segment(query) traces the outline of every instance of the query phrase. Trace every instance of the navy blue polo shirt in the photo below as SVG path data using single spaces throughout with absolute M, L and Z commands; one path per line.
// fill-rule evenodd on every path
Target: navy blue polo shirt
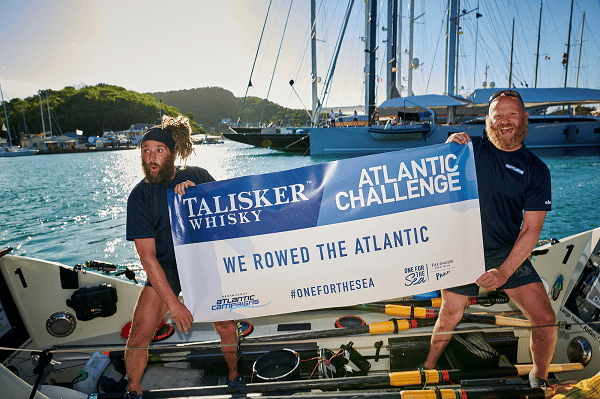
M 544 162 L 523 145 L 520 149 L 510 152 L 499 150 L 485 137 L 471 137 L 473 145 L 480 204 L 484 250 L 491 250 L 503 248 L 514 244 L 519 234 L 523 220 L 523 211 L 551 211 L 551 184 L 550 171 Z
M 167 190 L 172 189 L 178 184 L 189 180 L 197 184 L 215 181 L 213 177 L 203 168 L 189 166 L 184 169 L 177 169 L 174 179 L 167 183 L 162 185 L 148 183 L 143 180 L 136 185 L 129 196 L 127 206 L 126 239 L 130 241 L 143 238 L 155 238 L 157 259 L 163 268 L 168 267 L 176 268 L 176 262 L 171 230 L 167 198 Z

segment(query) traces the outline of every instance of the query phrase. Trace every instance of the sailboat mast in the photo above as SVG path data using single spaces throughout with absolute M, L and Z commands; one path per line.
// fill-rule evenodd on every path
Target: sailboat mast
M 537 88 L 538 65 L 539 63 L 539 51 L 541 32 L 542 11 L 542 1 L 544 0 L 540 0 L 540 14 L 539 18 L 538 35 L 537 45 L 536 58 L 535 78 L 535 82 L 534 87 Z
M 161 105 L 160 92 L 158 92 L 159 111 L 159 117 L 162 125 L 162 114 Z
M 366 81 L 367 86 L 366 95 L 366 102 L 365 107 L 369 120 L 374 116 L 375 110 L 375 81 L 376 59 L 375 53 L 377 45 L 376 38 L 377 24 L 376 26 L 377 6 L 377 0 L 367 0 L 367 32 L 366 51 L 368 55 L 368 62 L 366 68 L 368 75 Z
M 398 28 L 397 41 L 397 53 L 396 57 L 397 63 L 397 83 L 399 94 L 399 96 L 402 96 L 402 83 L 401 72 L 402 68 L 401 61 L 401 50 L 402 44 L 401 46 L 402 26 L 402 13 L 403 1 L 399 0 L 398 14 L 397 19 Z
M 21 103 L 22 111 L 22 112 L 24 123 L 25 137 L 28 138 L 28 130 L 26 121 L 25 117 L 24 106 L 23 104 L 24 102 Z
M 578 62 L 576 78 L 576 88 L 578 88 L 578 82 L 579 76 L 580 64 L 582 49 L 582 43 L 583 33 L 585 18 L 585 10 L 583 13 L 581 30 L 580 41 L 579 49 Z
M 48 95 L 47 90 L 46 91 L 46 97 L 48 113 L 49 121 L 49 125 L 51 136 L 49 137 L 52 137 L 53 136 L 52 127 L 51 117 L 50 110 Z
M 43 131 L 41 132 L 45 134 L 45 126 L 43 110 L 43 104 L 41 95 L 41 91 L 38 91 L 38 95 L 40 100 L 40 111 L 41 115 L 42 127 Z
M 397 0 L 388 0 L 388 12 L 387 35 L 387 76 L 386 83 L 387 81 L 386 99 L 389 99 L 398 97 L 396 86 L 397 59 L 396 55 L 397 39 Z
M 513 60 L 514 40 L 514 27 L 515 21 L 513 17 L 512 35 L 511 44 L 511 52 L 510 65 L 509 78 L 508 87 L 511 88 L 512 86 L 512 78 Z
M 12 144 L 11 133 L 6 108 L 2 90 L 0 85 L 0 93 L 6 121 L 8 134 L 9 142 L 9 144 L 12 148 Z
M 455 64 L 456 60 L 455 56 L 456 50 L 456 42 L 458 27 L 458 12 L 459 4 L 458 0 L 451 0 L 449 14 L 449 33 L 447 65 L 448 65 L 447 74 L 447 87 L 446 91 L 448 96 L 454 96 L 455 92 Z M 454 123 L 454 107 L 448 107 L 447 112 L 447 123 Z
M 316 125 L 318 121 L 317 108 L 318 110 L 318 94 L 317 79 L 318 81 L 317 72 L 317 64 L 316 60 L 317 56 L 316 43 L 316 0 L 311 0 L 311 63 L 312 68 L 311 72 L 312 82 L 312 124 Z
M 413 71 L 412 73 L 413 67 L 412 63 L 413 57 L 413 44 L 414 22 L 414 0 L 411 0 L 410 6 L 409 21 L 409 42 L 408 55 L 409 53 L 408 67 L 407 80 L 408 78 L 407 91 L 407 96 L 413 96 L 412 85 L 412 77 Z
M 572 22 L 573 8 L 574 0 L 572 0 L 570 15 L 570 19 L 568 35 L 567 51 L 566 54 L 567 54 L 565 66 L 565 71 L 564 86 L 566 89 L 567 85 L 568 68 L 568 64 L 570 49 L 570 42 L 571 34 Z

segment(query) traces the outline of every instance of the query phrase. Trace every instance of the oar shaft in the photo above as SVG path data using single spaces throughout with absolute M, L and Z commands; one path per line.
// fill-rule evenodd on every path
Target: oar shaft
M 480 370 L 481 369 L 462 370 L 458 369 L 448 370 L 438 370 L 434 369 L 416 370 L 389 373 L 390 385 L 395 386 L 409 386 L 427 384 L 437 384 L 443 382 L 456 382 L 466 379 L 489 378 L 527 375 L 534 366 L 531 364 L 522 364 L 514 366 Z M 548 372 L 555 372 L 575 371 L 583 369 L 583 365 L 579 363 L 569 363 L 565 364 L 550 364 Z
M 545 393 L 543 389 L 539 388 L 520 387 L 508 386 L 500 387 L 478 388 L 458 389 L 440 389 L 439 394 L 434 390 L 430 389 L 424 390 L 420 390 L 400 391 L 400 399 L 435 399 L 439 397 L 442 399 L 454 399 L 458 398 L 465 399 L 514 399 L 527 398 L 532 399 L 545 398 Z
M 548 368 L 548 372 L 554 373 L 561 372 L 566 372 L 583 370 L 584 366 L 580 363 L 566 363 L 562 364 L 550 364 Z M 532 364 L 517 364 L 513 366 L 518 370 L 518 375 L 521 376 L 527 375 L 532 370 L 533 366 Z
M 356 310 L 383 313 L 391 316 L 400 317 L 405 317 L 421 319 L 433 319 L 437 317 L 435 310 L 421 307 L 414 307 L 401 305 L 376 303 L 374 304 L 364 304 L 351 307 Z M 490 324 L 501 326 L 507 326 L 528 328 L 532 326 L 528 320 L 501 316 L 464 313 L 463 317 L 463 321 Z
M 368 311 L 382 313 L 392 316 L 400 317 L 419 318 L 435 318 L 436 314 L 434 310 L 422 307 L 408 306 L 392 304 L 386 304 L 376 303 L 374 304 L 365 304 L 353 306 L 352 309 L 362 311 Z

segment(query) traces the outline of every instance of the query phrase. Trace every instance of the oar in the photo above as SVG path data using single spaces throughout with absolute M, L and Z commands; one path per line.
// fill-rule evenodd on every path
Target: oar
M 410 306 L 410 305 L 422 307 L 429 307 L 440 308 L 442 301 L 442 297 L 437 297 L 435 298 L 418 300 L 412 299 L 375 302 L 375 304 L 382 304 L 401 305 Z M 478 296 L 480 297 L 468 297 L 466 302 L 467 306 L 477 304 L 490 306 L 496 304 L 500 304 L 507 303 L 511 300 L 507 297 Z
M 338 337 L 369 334 L 384 334 L 397 333 L 401 331 L 406 331 L 410 329 L 433 326 L 436 323 L 434 319 L 393 319 L 388 321 L 371 323 L 367 325 L 314 331 L 310 331 L 253 337 L 247 337 L 243 339 L 243 344 L 254 344 L 291 341 L 302 341 Z M 487 315 L 465 314 L 464 320 L 470 322 L 476 322 L 506 326 L 521 327 L 531 327 L 527 320 L 498 316 Z M 158 353 L 188 351 L 197 348 L 216 346 L 220 346 L 220 341 L 204 341 L 191 343 L 172 345 L 162 345 L 158 344 L 147 349 L 153 353 Z M 55 349 L 59 350 L 85 350 L 90 347 L 82 345 L 64 345 Z M 126 348 L 115 348 L 112 350 L 121 350 Z
M 264 343 L 286 341 L 306 340 L 367 334 L 383 334 L 396 333 L 416 328 L 429 327 L 434 324 L 434 320 L 426 320 L 404 319 L 397 320 L 393 319 L 388 321 L 376 322 L 362 326 L 339 328 L 325 330 L 280 334 L 267 336 L 249 337 L 243 339 L 242 343 L 247 344 Z M 202 342 L 198 343 L 182 344 L 177 346 L 188 350 L 197 347 L 218 343 L 218 341 Z M 159 348 L 149 348 L 149 350 L 155 351 Z
M 12 251 L 13 249 L 13 247 L 7 247 L 7 248 L 0 250 L 0 258 L 6 255 Z
M 458 398 L 469 399 L 538 399 L 546 398 L 544 389 L 540 388 L 521 387 L 509 386 L 495 386 L 483 388 L 471 388 L 453 389 L 449 388 L 436 390 L 435 389 L 400 391 L 400 399 L 454 399 Z
M 366 304 L 353 306 L 352 309 L 356 310 L 383 313 L 390 316 L 403 317 L 426 318 L 431 319 L 437 317 L 437 312 L 431 309 L 410 306 L 374 303 L 375 304 Z M 502 326 L 523 327 L 527 328 L 532 326 L 527 319 L 520 319 L 501 316 L 487 315 L 464 313 L 462 321 L 497 325 Z
M 523 364 L 510 367 L 500 367 L 493 369 L 480 369 L 463 371 L 459 370 L 422 370 L 395 372 L 387 374 L 376 374 L 368 376 L 349 377 L 329 379 L 254 383 L 243 386 L 238 385 L 229 387 L 221 386 L 197 387 L 146 391 L 143 398 L 158 398 L 219 395 L 236 393 L 279 392 L 318 389 L 357 388 L 367 388 L 411 386 L 418 386 L 450 381 L 455 382 L 467 379 L 518 376 L 524 376 L 533 368 L 533 364 Z M 569 363 L 565 364 L 551 364 L 548 372 L 574 371 L 583 369 L 583 365 L 579 363 Z M 436 398 L 435 391 L 401 391 L 407 394 L 401 398 Z M 472 392 L 489 392 L 497 387 L 491 388 L 477 388 L 461 389 L 461 391 Z M 493 398 L 496 396 L 472 396 L 468 393 L 467 398 Z M 445 398 L 455 399 L 456 396 L 448 396 L 449 391 L 455 395 L 454 390 L 447 390 Z M 417 395 L 423 393 L 433 393 L 434 396 L 409 396 L 413 394 Z M 104 396 L 100 393 L 97 398 L 111 398 L 114 396 Z M 506 391 L 508 387 L 498 387 L 497 391 Z M 517 398 L 520 396 L 499 396 L 505 398 Z
M 436 390 L 432 389 L 400 391 L 394 390 L 356 390 L 345 392 L 320 392 L 316 394 L 311 392 L 294 392 L 292 398 L 297 399 L 338 399 L 342 398 L 363 399 L 455 399 L 459 398 L 464 399 L 545 399 L 545 390 L 541 388 L 533 388 L 521 386 L 513 386 L 507 385 L 484 388 L 442 389 Z M 184 389 L 160 390 L 145 391 L 142 396 L 149 399 L 189 397 L 197 393 L 199 388 Z M 98 399 L 121 399 L 125 396 L 123 392 L 106 394 L 101 393 L 92 395 Z M 283 393 L 279 395 L 272 393 L 267 397 L 274 399 L 290 399 L 290 393 Z M 235 391 L 219 386 L 219 391 L 223 397 L 232 397 L 231 393 Z M 204 391 L 201 391 L 201 395 L 210 395 Z
M 443 382 L 457 382 L 461 380 L 470 379 L 516 376 L 523 376 L 529 374 L 533 367 L 533 364 L 518 364 L 507 367 L 500 367 L 493 369 L 483 369 L 462 370 L 458 369 L 450 370 L 439 370 L 431 369 L 406 371 L 390 373 L 390 385 L 395 386 L 405 386 L 427 384 L 435 384 Z M 563 364 L 551 364 L 547 371 L 554 373 L 582 370 L 584 366 L 579 363 L 567 363 Z
M 396 333 L 410 329 L 433 326 L 435 320 L 410 320 L 406 319 L 377 322 L 362 326 L 339 328 L 326 330 L 310 331 L 244 338 L 242 344 L 253 344 L 277 342 L 292 341 L 302 341 L 319 339 L 324 338 L 350 336 L 368 334 L 383 334 Z M 166 344 L 164 345 L 159 344 L 146 348 L 128 348 L 131 349 L 148 349 L 149 352 L 158 353 L 187 351 L 198 348 L 220 346 L 220 341 L 215 340 L 171 345 Z M 62 350 L 78 350 L 82 351 L 89 350 L 91 347 L 84 345 L 61 345 L 54 351 L 59 352 Z M 114 348 L 113 350 L 123 350 L 126 348 Z

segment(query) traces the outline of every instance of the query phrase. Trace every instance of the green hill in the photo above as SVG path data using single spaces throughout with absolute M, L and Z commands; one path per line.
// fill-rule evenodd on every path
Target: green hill
M 47 90 L 53 133 L 58 134 L 82 129 L 85 136 L 101 136 L 105 130 L 119 131 L 128 129 L 134 123 L 157 123 L 159 119 L 159 108 L 158 93 L 139 93 L 127 90 L 121 87 L 104 84 L 80 88 L 66 87 L 59 91 Z M 192 122 L 193 130 L 198 133 L 204 133 L 214 128 L 216 133 L 226 130 L 228 126 L 220 124 L 223 119 L 229 119 L 234 122 L 238 120 L 244 98 L 237 98 L 230 91 L 216 87 L 201 88 L 160 93 L 161 107 L 162 113 L 174 116 L 181 114 L 188 116 Z M 45 92 L 42 92 L 43 124 L 40 109 L 40 98 L 37 94 L 24 99 L 14 99 L 6 103 L 9 123 L 14 144 L 18 132 L 38 133 L 50 130 Z M 308 117 L 305 111 L 288 109 L 267 101 L 254 97 L 250 97 L 246 100 L 241 120 L 243 124 L 256 124 L 262 120 L 265 124 L 283 121 L 285 125 L 298 126 L 308 123 Z M 7 138 L 6 132 L 0 131 L 0 137 Z M 2 122 L 6 123 L 2 111 Z
M 41 97 L 44 119 L 42 124 L 40 97 L 36 95 L 23 99 L 14 99 L 6 104 L 12 137 L 15 137 L 15 132 L 27 132 L 31 134 L 35 134 L 50 130 L 47 105 L 49 102 L 52 127 L 54 135 L 77 130 L 82 130 L 85 136 L 102 136 L 104 130 L 126 130 L 134 123 L 156 123 L 159 118 L 158 101 L 150 95 L 129 91 L 121 87 L 102 84 L 77 89 L 73 87 L 66 87 L 59 91 L 47 90 L 47 99 L 44 91 Z M 169 115 L 176 116 L 180 113 L 176 108 L 166 105 L 162 105 L 162 112 Z
M 197 123 L 201 125 L 208 131 L 214 128 L 218 132 L 227 128 L 220 123 L 224 119 L 229 119 L 235 123 L 240 118 L 241 124 L 250 124 L 255 125 L 261 122 L 267 124 L 271 122 L 278 123 L 282 120 L 285 125 L 298 126 L 307 124 L 309 118 L 304 110 L 288 109 L 272 102 L 255 97 L 248 97 L 244 105 L 244 110 L 240 117 L 244 98 L 235 97 L 230 91 L 217 87 L 206 87 L 193 89 L 164 92 L 160 92 L 161 101 L 177 108 L 183 113 L 193 115 Z M 158 98 L 159 93 L 150 93 L 154 97 Z

